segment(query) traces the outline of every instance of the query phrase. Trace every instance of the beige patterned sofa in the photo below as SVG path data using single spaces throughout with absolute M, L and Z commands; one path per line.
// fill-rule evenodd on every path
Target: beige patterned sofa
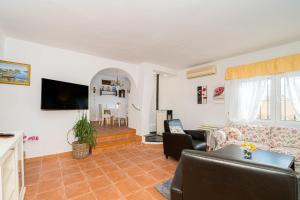
M 294 156 L 296 161 L 300 163 L 300 129 L 279 127 L 271 127 L 259 125 L 255 125 L 239 124 L 232 123 L 219 130 L 214 132 L 211 136 L 211 138 L 214 142 L 213 150 L 217 150 L 229 144 L 235 144 L 239 145 L 244 142 L 250 142 L 256 145 L 257 149 L 267 150 L 280 153 L 288 154 Z

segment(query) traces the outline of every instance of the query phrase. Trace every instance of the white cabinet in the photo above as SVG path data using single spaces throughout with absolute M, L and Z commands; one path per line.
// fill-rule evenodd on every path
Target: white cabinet
M 24 170 L 23 147 L 23 134 L 20 132 L 14 132 L 15 136 L 7 138 L 0 138 L 0 200 L 22 200 L 24 197 L 25 188 L 24 187 Z

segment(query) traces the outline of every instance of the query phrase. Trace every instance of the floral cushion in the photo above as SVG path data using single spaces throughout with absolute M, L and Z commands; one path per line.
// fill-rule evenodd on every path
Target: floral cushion
M 300 150 L 299 148 L 287 147 L 274 147 L 276 148 L 271 148 L 270 151 L 274 152 L 281 153 L 289 155 L 294 156 L 296 161 L 300 161 Z
M 258 125 L 254 125 L 240 124 L 233 123 L 229 125 L 232 126 L 240 130 L 243 136 L 243 140 L 247 142 L 260 143 L 265 145 L 269 145 L 270 137 L 271 139 L 270 127 Z
M 265 126 L 244 124 L 230 123 L 228 126 L 215 132 L 218 133 L 214 135 L 216 142 L 215 149 L 219 149 L 227 145 L 232 144 L 240 145 L 244 142 L 250 142 L 254 144 L 258 149 L 274 151 L 275 152 L 291 155 L 295 157 L 296 161 L 300 161 L 300 129 L 286 128 L 278 127 L 274 127 L 270 128 Z M 236 129 L 240 130 L 240 135 Z
M 226 143 L 226 134 L 221 128 L 220 130 L 214 131 L 212 135 L 209 137 L 211 137 L 210 140 L 210 144 L 211 142 L 210 147 L 213 149 L 219 149 L 223 147 Z
M 215 139 L 218 144 L 222 144 L 226 142 L 227 139 L 226 134 L 223 130 L 219 130 L 213 133 L 215 134 L 213 135 Z
M 181 134 L 185 134 L 185 133 L 181 126 L 170 126 L 169 128 L 171 133 Z
M 234 140 L 242 141 L 243 139 L 241 132 L 236 128 L 232 127 L 225 127 L 217 131 L 215 131 L 211 137 L 213 138 L 215 143 L 217 143 L 213 146 L 217 149 L 222 148 L 226 143 L 228 141 L 236 141 Z
M 290 147 L 299 148 L 300 150 L 300 131 L 299 129 L 289 128 L 277 127 L 273 127 L 271 130 L 271 135 L 270 146 L 273 147 Z
M 235 140 L 239 140 L 239 141 L 243 140 L 243 136 L 240 130 L 236 128 L 232 127 L 225 127 L 222 129 L 226 134 L 226 139 L 229 141 Z

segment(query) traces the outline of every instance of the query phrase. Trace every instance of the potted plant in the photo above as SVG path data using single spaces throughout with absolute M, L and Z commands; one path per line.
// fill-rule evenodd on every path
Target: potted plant
M 73 134 L 75 138 L 75 140 L 72 144 L 72 152 L 73 158 L 77 159 L 81 159 L 86 157 L 90 154 L 92 147 L 93 149 L 96 145 L 96 137 L 95 130 L 91 124 L 88 120 L 86 114 L 82 114 L 80 118 L 75 124 L 72 129 Z

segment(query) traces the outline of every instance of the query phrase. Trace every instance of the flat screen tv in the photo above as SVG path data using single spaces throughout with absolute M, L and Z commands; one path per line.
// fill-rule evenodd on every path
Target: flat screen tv
M 65 82 L 53 80 L 42 78 L 41 104 L 41 109 L 46 110 L 75 110 L 88 109 L 88 90 L 89 92 L 88 86 Z

